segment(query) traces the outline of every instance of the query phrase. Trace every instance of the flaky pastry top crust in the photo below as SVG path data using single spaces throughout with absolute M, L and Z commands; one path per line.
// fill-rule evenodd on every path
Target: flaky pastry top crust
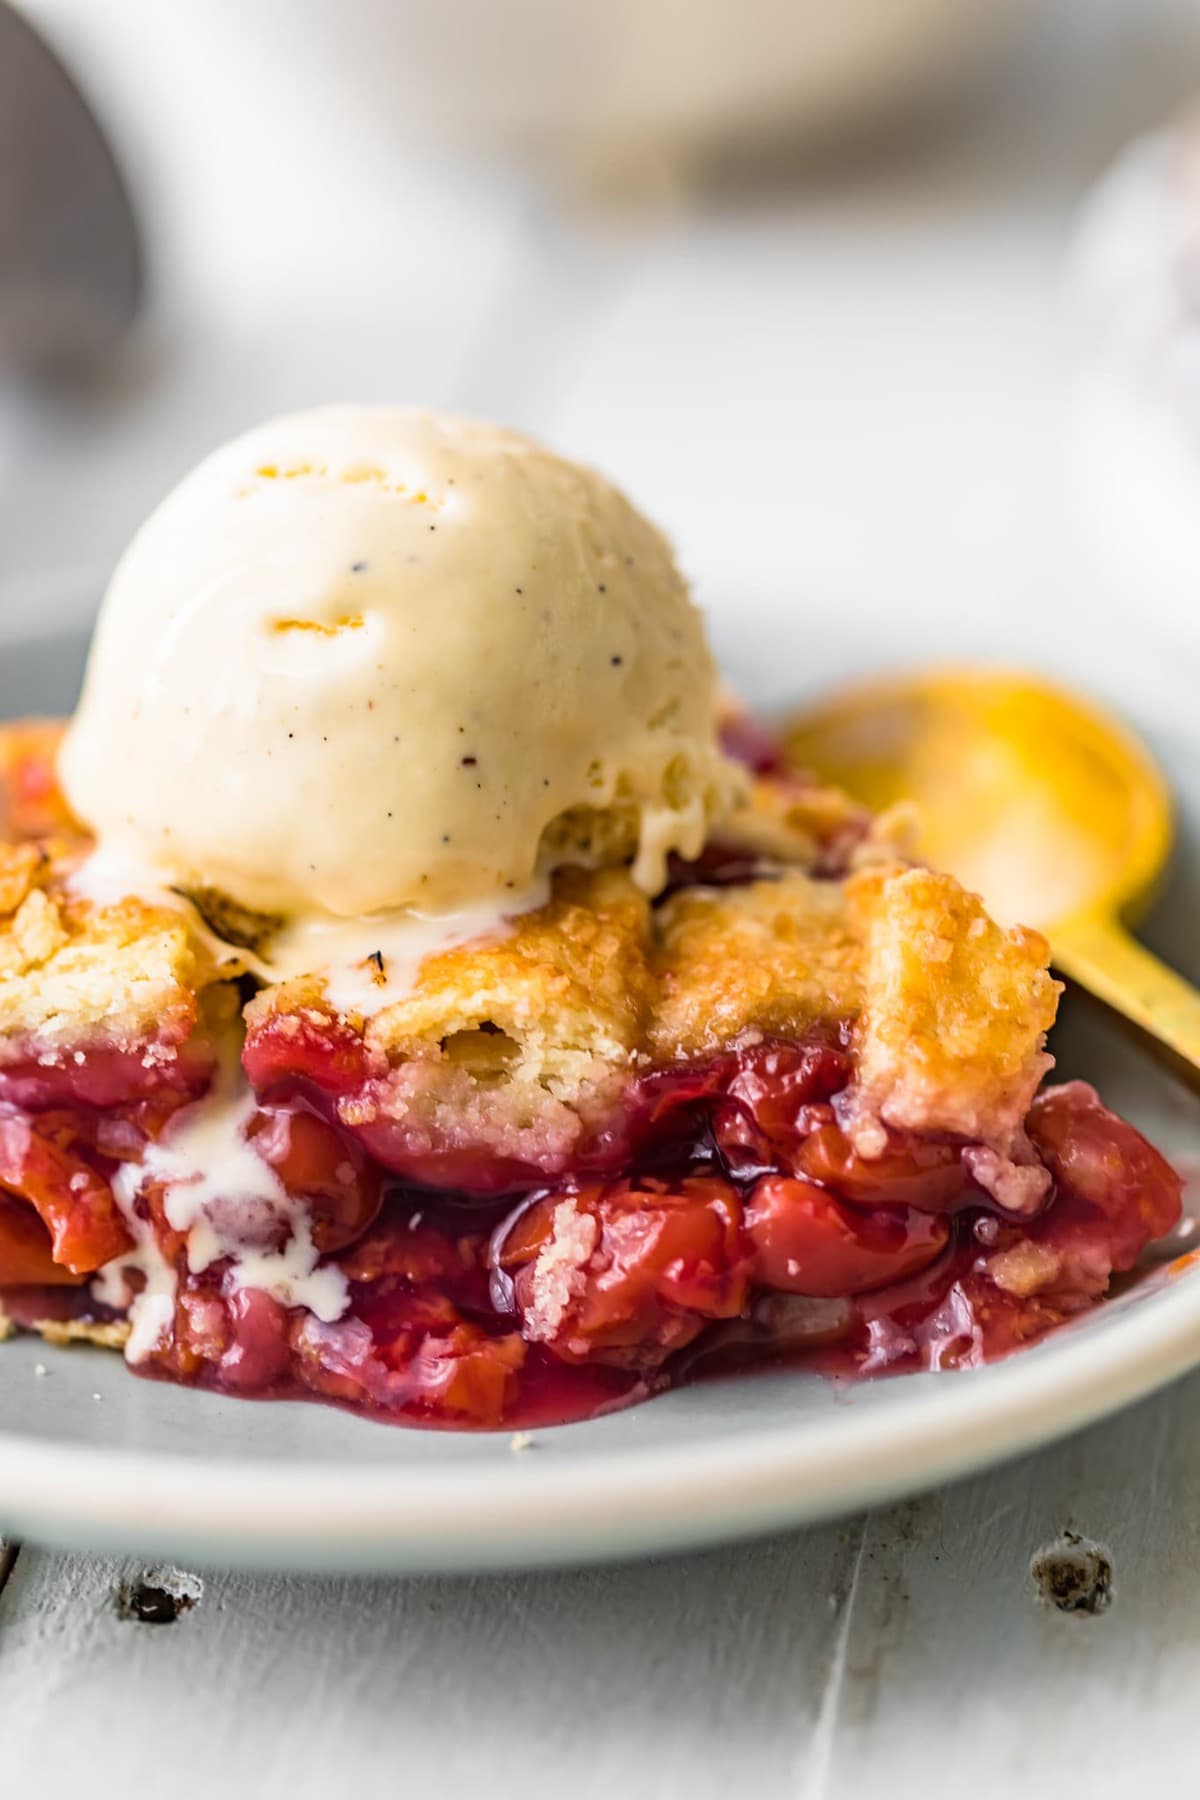
M 523 1105 L 536 1106 L 540 1090 L 569 1101 L 572 1092 L 760 1038 L 837 1034 L 856 1054 L 861 1146 L 868 1153 L 879 1125 L 1012 1147 L 1048 1059 L 1043 1048 L 1060 989 L 1047 972 L 1049 946 L 1035 931 L 1001 929 L 951 877 L 908 866 L 897 852 L 903 821 L 871 821 L 835 791 L 769 780 L 756 781 L 751 804 L 721 836 L 750 859 L 744 878 L 731 885 L 683 885 L 652 904 L 622 869 L 559 871 L 548 905 L 513 920 L 503 934 L 427 957 L 410 992 L 370 1018 L 348 1018 L 377 1070 L 412 1063 L 452 1066 L 480 1085 L 519 1087 Z M 86 845 L 43 776 L 53 757 L 53 726 L 0 728 L 6 844 L 0 845 L 0 1061 L 31 1043 L 54 1047 L 186 1036 L 197 1016 L 198 993 L 222 974 L 186 913 L 131 897 L 106 907 L 72 896 L 68 880 Z M 331 1015 L 320 971 L 261 991 L 246 1008 L 249 1027 Z

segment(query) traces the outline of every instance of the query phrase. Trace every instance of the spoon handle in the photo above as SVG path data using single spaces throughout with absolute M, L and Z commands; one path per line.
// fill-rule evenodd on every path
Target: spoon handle
M 1149 1041 L 1147 1047 L 1167 1055 L 1177 1073 L 1194 1088 L 1200 1089 L 1200 992 L 1141 945 L 1116 920 L 1082 916 L 1069 921 L 1054 932 L 1054 965 L 1064 974 L 1143 1033 Z

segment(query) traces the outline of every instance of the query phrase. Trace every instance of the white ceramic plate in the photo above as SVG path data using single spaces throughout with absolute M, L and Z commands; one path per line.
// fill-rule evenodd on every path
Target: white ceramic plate
M 820 1518 L 960 1476 L 1079 1428 L 1152 1390 L 1200 1362 L 1200 1267 L 1151 1272 L 1098 1312 L 1005 1363 L 963 1374 L 903 1377 L 842 1390 L 802 1374 L 773 1372 L 699 1385 L 596 1422 L 539 1432 L 530 1448 L 517 1451 L 509 1436 L 422 1432 L 369 1424 L 320 1406 L 230 1401 L 137 1379 L 110 1353 L 17 1340 L 0 1347 L 0 1530 L 46 1543 L 129 1550 L 186 1561 L 319 1570 L 438 1570 L 584 1561 L 672 1549 Z M 1200 1108 L 1175 1092 L 1106 1024 L 1073 1004 L 1055 1039 L 1063 1071 L 1088 1076 L 1180 1159 L 1200 1152 Z M 0 632 L 0 712 L 66 709 L 76 687 L 84 642 L 76 627 L 44 624 L 39 635 Z M 1186 968 L 1191 935 L 1187 897 L 1200 884 L 1200 753 L 1179 742 L 1158 742 L 1184 803 L 1185 851 L 1152 933 L 1157 946 Z

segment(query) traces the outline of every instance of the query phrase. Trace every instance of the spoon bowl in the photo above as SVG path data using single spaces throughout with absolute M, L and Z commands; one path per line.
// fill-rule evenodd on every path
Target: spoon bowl
M 916 672 L 854 685 L 786 722 L 783 733 L 789 763 L 833 781 L 876 811 L 906 800 L 917 805 L 917 855 L 980 893 L 1001 922 L 1034 925 L 1050 938 L 1057 968 L 1128 1019 L 1200 1085 L 1200 995 L 1131 938 L 1125 926 L 1141 916 L 1157 889 L 1171 852 L 1174 825 L 1169 791 L 1151 754 L 1135 735 L 1096 705 L 1028 673 L 969 667 Z

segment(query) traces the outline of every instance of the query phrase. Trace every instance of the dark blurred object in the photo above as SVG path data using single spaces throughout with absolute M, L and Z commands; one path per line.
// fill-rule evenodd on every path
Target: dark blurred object
M 0 0 L 0 373 L 59 374 L 87 365 L 108 348 L 134 318 L 143 288 L 143 260 L 131 202 L 109 145 L 81 93 L 50 49 L 25 20 Z

